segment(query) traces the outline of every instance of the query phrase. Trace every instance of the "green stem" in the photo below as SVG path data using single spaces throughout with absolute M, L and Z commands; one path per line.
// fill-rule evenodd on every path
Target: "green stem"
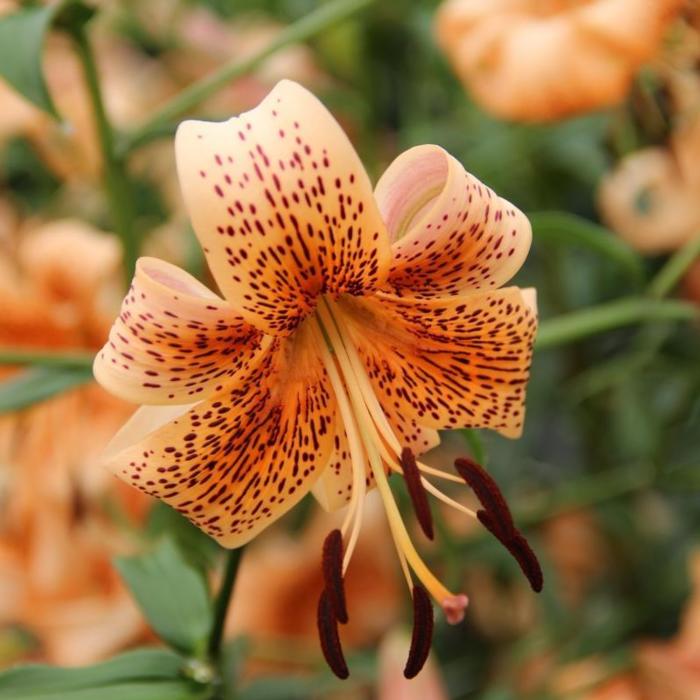
M 573 312 L 564 316 L 544 321 L 540 325 L 535 348 L 540 350 L 567 344 L 594 334 L 624 326 L 642 322 L 672 320 L 690 320 L 700 317 L 700 309 L 693 304 L 677 301 L 652 300 L 641 298 L 631 298 L 611 302 Z
M 138 242 L 134 226 L 134 217 L 133 198 L 124 160 L 116 154 L 115 135 L 107 115 L 100 87 L 99 79 L 91 47 L 83 25 L 70 31 L 82 66 L 93 111 L 104 168 L 104 184 L 109 204 L 112 222 L 115 232 L 121 240 L 124 257 L 124 267 L 127 283 L 131 280 L 138 255 Z
M 121 148 L 127 152 L 148 141 L 171 132 L 169 125 L 180 116 L 197 105 L 233 80 L 258 68 L 265 60 L 278 51 L 288 46 L 308 39 L 369 5 L 374 0 L 331 0 L 284 29 L 266 46 L 243 60 L 237 59 L 225 64 L 214 72 L 189 86 L 164 105 L 146 122 L 125 138 Z
M 92 366 L 94 359 L 94 355 L 90 353 L 79 352 L 63 353 L 56 353 L 49 351 L 40 351 L 18 348 L 1 348 L 0 353 L 0 365 L 32 365 L 61 368 L 88 368 Z
M 649 295 L 655 298 L 660 299 L 669 294 L 686 271 L 696 258 L 700 257 L 700 234 L 675 253 L 660 270 L 654 278 L 649 286 Z
M 216 662 L 220 657 L 226 619 L 231 600 L 233 588 L 235 583 L 243 551 L 243 547 L 228 551 L 223 581 L 215 602 L 214 619 L 212 630 L 209 638 L 208 653 L 211 660 Z

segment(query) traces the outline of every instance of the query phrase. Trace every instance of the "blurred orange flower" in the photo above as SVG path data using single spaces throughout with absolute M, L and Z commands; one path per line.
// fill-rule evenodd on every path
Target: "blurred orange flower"
M 476 102 L 486 110 L 502 118 L 526 121 L 550 121 L 616 104 L 624 98 L 638 68 L 656 53 L 667 27 L 683 4 L 683 0 L 447 0 L 438 11 L 436 25 L 438 41 Z
M 95 464 L 95 457 L 131 409 L 93 384 L 21 411 L 0 416 L 0 492 L 4 505 L 0 519 L 0 623 L 6 630 L 15 625 L 30 631 L 40 646 L 32 653 L 57 664 L 86 663 L 110 654 L 144 633 L 143 620 L 110 566 L 109 559 L 128 544 L 107 513 L 114 510 L 129 518 L 141 514 L 145 500 L 121 486 Z M 78 221 L 63 220 L 36 227 L 22 236 L 14 257 L 1 259 L 7 274 L 0 285 L 0 346 L 52 349 L 93 348 L 104 340 L 119 292 L 120 250 L 115 239 Z M 75 260 L 80 260 L 81 274 L 75 275 Z
M 625 156 L 602 181 L 598 193 L 599 210 L 604 221 L 638 250 L 652 254 L 673 251 L 700 234 L 700 118 L 700 78 L 695 70 L 700 57 L 700 33 L 687 18 L 678 27 L 676 42 L 656 58 L 654 70 L 668 94 L 672 129 L 667 145 L 644 148 Z
M 237 581 L 227 627 L 229 634 L 244 634 L 254 642 L 261 655 L 256 668 L 273 666 L 279 671 L 281 662 L 264 664 L 264 651 L 286 644 L 297 653 L 285 654 L 285 664 L 289 666 L 313 664 L 319 660 L 316 623 L 316 609 L 318 598 L 324 586 L 320 558 L 323 542 L 328 532 L 329 518 L 340 523 L 341 515 L 315 516 L 300 538 L 279 530 L 260 541 L 245 553 Z M 364 526 L 358 540 L 356 557 L 346 579 L 346 594 L 353 613 L 343 631 L 343 640 L 351 648 L 357 648 L 377 640 L 397 621 L 401 606 L 402 584 L 393 556 L 392 539 L 379 502 L 371 496 L 367 503 Z
M 700 552 L 696 552 L 690 557 L 689 568 L 692 587 L 691 594 L 682 617 L 680 629 L 675 638 L 662 642 L 643 641 L 635 650 L 631 668 L 601 682 L 606 674 L 605 659 L 599 657 L 591 658 L 570 665 L 549 675 L 549 689 L 553 697 L 575 697 L 581 700 L 697 700 L 700 696 Z
M 650 147 L 633 153 L 622 159 L 615 169 L 603 179 L 597 195 L 602 218 L 615 231 L 637 249 L 646 253 L 661 253 L 675 250 L 700 233 L 700 159 L 700 121 L 691 128 L 684 129 L 674 134 L 669 147 Z
M 403 676 L 403 666 L 408 652 L 410 641 L 409 637 L 395 630 L 383 640 L 379 652 L 379 674 L 376 700 L 448 700 L 449 696 L 441 677 L 435 660 L 431 657 L 416 678 L 410 681 Z

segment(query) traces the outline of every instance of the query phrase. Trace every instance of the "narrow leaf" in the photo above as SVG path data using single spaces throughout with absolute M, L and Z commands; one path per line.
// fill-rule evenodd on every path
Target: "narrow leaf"
M 212 608 L 206 583 L 201 573 L 189 563 L 171 539 L 165 539 L 155 549 L 135 557 L 119 558 L 114 563 L 156 633 L 173 647 L 188 654 L 196 654 L 204 648 L 213 622 Z
M 118 683 L 104 686 L 65 691 L 48 689 L 40 691 L 28 690 L 19 694 L 8 695 L 0 694 L 0 699 L 5 700 L 198 700 L 203 697 L 201 690 L 186 680 L 171 681 L 137 682 Z
M 9 670 L 0 675 L 0 698 L 49 700 L 85 698 L 104 700 L 109 697 L 130 698 L 147 697 L 151 700 L 158 698 L 189 698 L 189 685 L 181 678 L 183 659 L 173 652 L 165 649 L 140 649 L 125 653 L 105 662 L 82 668 L 58 668 L 45 665 L 32 664 Z
M 67 390 L 86 383 L 92 380 L 92 372 L 90 368 L 72 368 L 37 367 L 25 370 L 0 383 L 0 414 L 22 409 L 35 403 L 42 401 Z
M 0 18 L 0 76 L 4 79 L 21 94 L 40 108 L 54 117 L 59 117 L 45 83 L 42 70 L 42 57 L 44 40 L 48 29 L 55 14 L 55 6 L 36 6 Z
M 69 29 L 82 24 L 92 16 L 93 10 L 77 0 L 65 0 L 44 6 L 34 6 L 0 17 L 0 77 L 35 105 L 55 118 L 59 116 L 45 82 L 42 67 L 42 56 L 45 39 L 48 31 L 54 23 L 65 29 Z

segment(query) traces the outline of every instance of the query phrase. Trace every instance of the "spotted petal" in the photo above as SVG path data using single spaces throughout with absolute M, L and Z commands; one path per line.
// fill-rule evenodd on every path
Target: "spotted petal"
M 257 108 L 223 123 L 188 121 L 180 125 L 176 139 L 177 166 L 183 194 L 195 229 L 222 293 L 252 325 L 272 335 L 287 335 L 311 312 L 320 293 L 360 294 L 377 287 L 386 278 L 390 257 L 388 238 L 372 193 L 370 181 L 355 151 L 336 121 L 313 95 L 292 81 L 281 81 Z
M 438 146 L 425 145 L 413 148 L 403 153 L 391 164 L 377 184 L 375 195 L 391 237 L 393 259 L 388 283 L 398 294 L 430 297 L 461 293 L 467 290 L 497 288 L 510 280 L 524 262 L 531 243 L 531 227 L 526 217 L 516 208 L 466 172 L 459 162 Z
M 332 449 L 335 415 L 335 400 L 326 375 L 314 348 L 302 326 L 294 339 L 274 341 L 261 364 L 239 382 L 207 400 L 189 407 L 148 407 L 141 409 L 113 440 L 106 458 L 108 466 L 123 479 L 150 495 L 163 499 L 227 548 L 242 545 L 283 514 L 306 494 L 327 464 Z M 166 411 L 163 421 L 155 411 Z
M 410 300 L 382 293 L 371 299 L 347 300 L 343 304 L 347 317 L 351 319 L 350 329 L 374 388 L 383 405 L 420 425 L 441 429 L 465 427 L 494 429 L 509 437 L 517 437 L 521 432 L 524 416 L 525 387 L 528 379 L 536 321 L 530 295 L 525 296 L 518 288 L 512 287 L 489 292 L 476 292 L 466 295 L 441 299 Z
M 94 365 L 95 378 L 109 391 L 127 400 L 142 404 L 191 403 L 221 390 L 234 377 L 258 360 L 262 334 L 239 317 L 228 304 L 183 270 L 155 258 L 140 258 L 131 287 L 123 302 L 121 311 L 111 330 L 108 341 L 97 356 Z

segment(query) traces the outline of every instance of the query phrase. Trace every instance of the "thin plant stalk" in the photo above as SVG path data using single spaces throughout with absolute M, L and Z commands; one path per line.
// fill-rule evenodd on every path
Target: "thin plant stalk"
M 133 194 L 123 158 L 117 155 L 115 134 L 106 112 L 95 61 L 88 37 L 82 25 L 70 32 L 83 69 L 87 89 L 93 112 L 103 164 L 103 174 L 105 191 L 108 199 L 112 223 L 115 233 L 120 237 L 124 259 L 124 273 L 128 284 L 134 272 L 139 246 L 134 224 Z

